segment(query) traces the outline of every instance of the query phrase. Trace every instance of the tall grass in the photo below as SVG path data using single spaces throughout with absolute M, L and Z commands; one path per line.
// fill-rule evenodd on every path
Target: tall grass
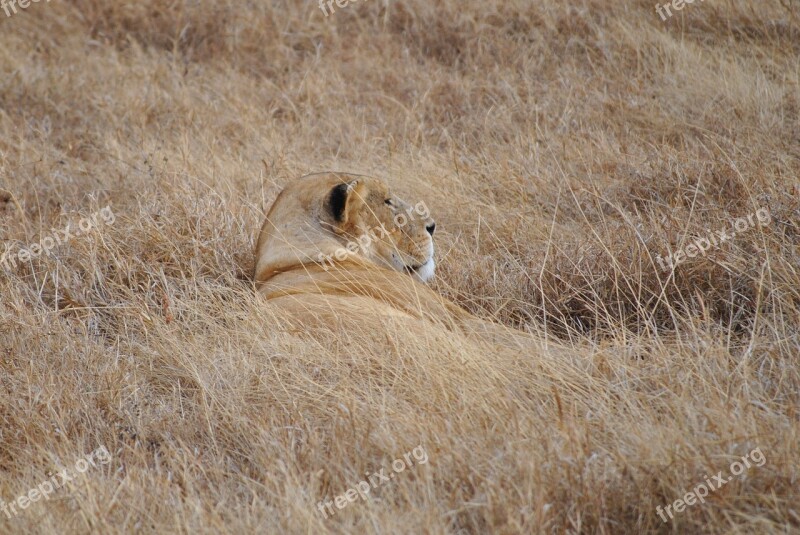
M 38 2 L 0 22 L 0 249 L 19 250 L 110 204 L 117 221 L 0 274 L 0 499 L 9 502 L 102 445 L 113 459 L 9 518 L 0 509 L 0 533 L 459 533 L 782 533 L 800 530 L 800 248 L 800 5 L 782 0 L 695 2 L 664 23 L 648 0 L 360 1 L 325 18 L 315 2 L 166 1 L 112 2 Z M 332 169 L 384 177 L 402 197 L 426 201 L 437 221 L 437 291 L 481 317 L 531 333 L 529 349 L 480 346 L 456 336 L 421 336 L 389 322 L 381 333 L 355 328 L 314 333 L 295 328 L 252 290 L 252 247 L 265 212 L 283 186 L 301 174 Z M 420 444 L 430 458 L 326 520 L 316 508 Z M 667 272 L 655 260 L 764 206 L 773 220 Z M 758 446 L 767 460 L 663 524 L 656 512 Z

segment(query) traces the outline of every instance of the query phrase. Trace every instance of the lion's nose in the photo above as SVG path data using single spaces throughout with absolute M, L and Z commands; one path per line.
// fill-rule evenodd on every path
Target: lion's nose
M 435 222 L 428 225 L 427 224 L 426 229 L 428 233 L 432 236 L 433 236 L 436 226 Z

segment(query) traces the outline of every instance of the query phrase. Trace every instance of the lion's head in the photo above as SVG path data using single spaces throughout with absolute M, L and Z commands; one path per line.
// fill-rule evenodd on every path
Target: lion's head
M 360 254 L 378 264 L 402 272 L 406 272 L 424 283 L 433 276 L 435 268 L 433 236 L 436 226 L 424 201 L 413 205 L 401 199 L 389 189 L 388 185 L 376 178 L 360 177 L 334 185 L 324 200 L 322 224 L 343 240 L 344 251 L 351 254 Z M 335 259 L 341 259 L 346 253 L 338 250 Z
M 264 282 L 277 274 L 312 264 L 317 264 L 327 271 L 334 265 L 344 265 L 346 260 L 366 262 L 408 274 L 423 282 L 431 278 L 435 271 L 433 236 L 436 226 L 425 203 L 410 204 L 391 192 L 387 184 L 378 179 L 354 175 L 325 173 L 305 177 L 293 182 L 281 192 L 270 210 L 256 246 L 256 282 Z

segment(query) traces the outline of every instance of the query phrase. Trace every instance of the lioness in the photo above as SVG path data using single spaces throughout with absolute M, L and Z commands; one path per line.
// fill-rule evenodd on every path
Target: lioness
M 330 325 L 332 317 L 369 323 L 384 317 L 423 319 L 445 324 L 449 329 L 473 316 L 422 284 L 433 276 L 435 269 L 433 237 L 436 225 L 422 202 L 415 207 L 397 197 L 383 181 L 369 177 L 343 174 L 326 173 L 306 176 L 287 186 L 279 195 L 269 211 L 260 233 L 255 250 L 255 281 L 257 289 L 271 301 L 306 325 L 313 320 Z

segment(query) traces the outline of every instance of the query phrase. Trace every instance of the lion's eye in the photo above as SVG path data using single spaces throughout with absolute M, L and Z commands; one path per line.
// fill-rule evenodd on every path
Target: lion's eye
M 391 199 L 386 199 L 385 202 L 385 204 L 391 207 L 393 207 L 393 203 Z

